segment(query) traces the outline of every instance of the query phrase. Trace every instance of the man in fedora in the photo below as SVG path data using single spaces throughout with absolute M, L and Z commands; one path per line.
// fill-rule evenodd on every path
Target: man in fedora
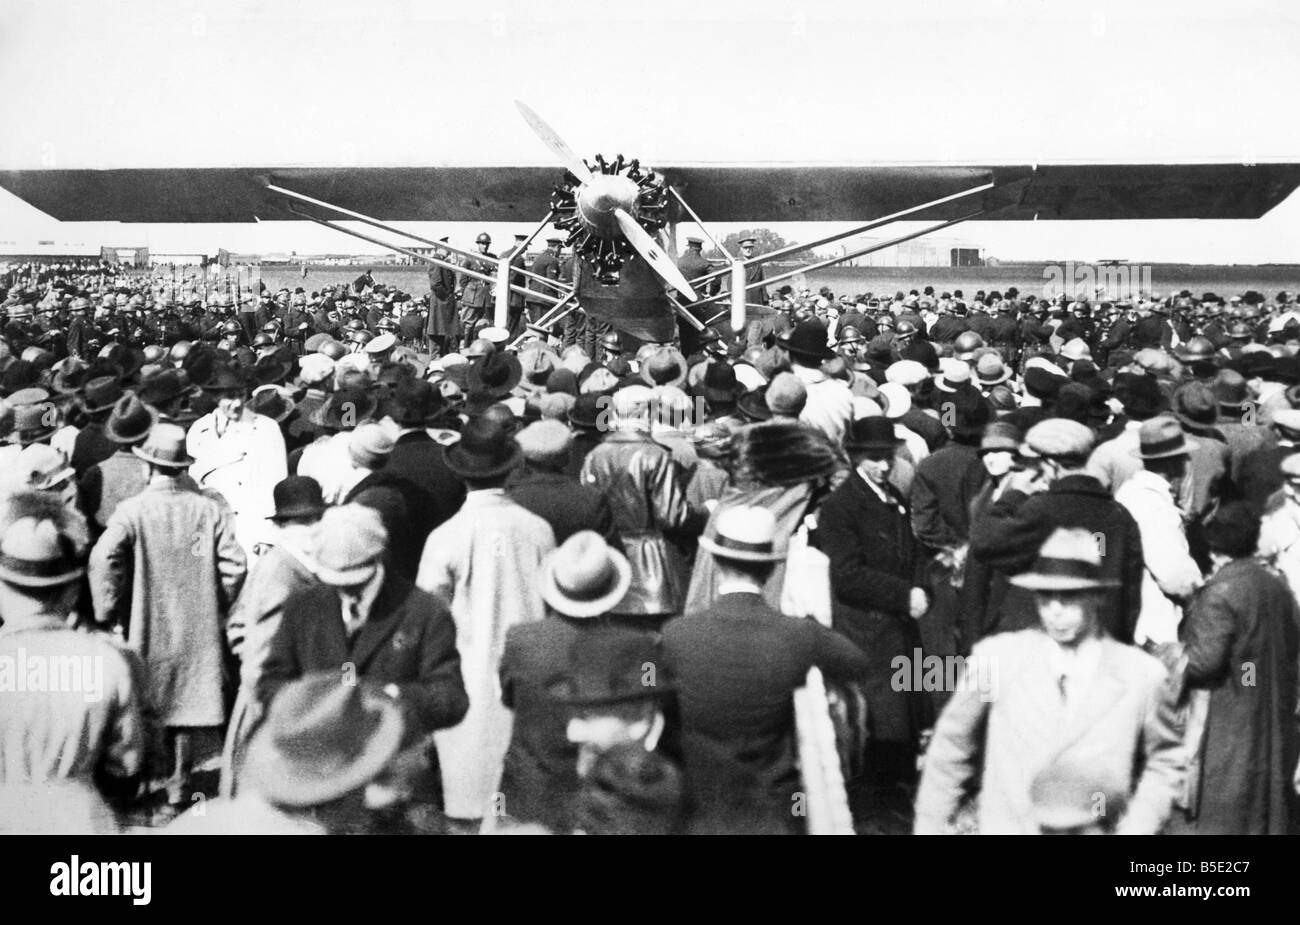
M 370 828 L 367 819 L 379 793 L 388 790 L 407 729 L 400 700 L 370 684 L 347 683 L 336 669 L 310 672 L 283 687 L 269 707 L 265 721 L 251 739 L 239 765 L 240 792 L 205 802 L 171 822 L 162 832 L 167 835 L 317 835 L 365 832 Z
M 865 681 L 870 665 L 866 656 L 846 638 L 811 619 L 791 619 L 768 606 L 761 592 L 777 563 L 785 559 L 786 551 L 778 545 L 776 517 L 764 507 L 739 506 L 721 512 L 699 544 L 716 560 L 718 595 L 707 608 L 668 622 L 663 632 L 663 662 L 676 684 L 682 724 L 682 742 L 687 788 L 693 803 L 692 828 L 704 832 L 792 833 L 800 829 L 793 796 L 802 786 L 793 759 L 795 751 L 792 693 L 805 684 L 808 669 L 818 666 L 831 681 Z
M 123 393 L 122 385 L 116 375 L 97 375 L 87 381 L 82 397 L 82 405 L 87 420 L 75 438 L 71 462 L 79 478 L 93 465 L 111 457 L 118 449 L 118 444 L 105 437 L 104 430 L 108 416 Z
M 144 442 L 159 418 L 158 412 L 141 401 L 135 393 L 127 392 L 115 405 L 105 426 L 104 436 L 120 448 L 114 455 L 90 467 L 79 481 L 81 507 L 93 525 L 96 535 L 106 527 L 109 519 L 121 501 L 139 494 L 148 485 L 148 477 L 133 450 Z
M 440 518 L 435 527 L 459 510 L 465 499 L 465 484 L 447 467 L 440 444 L 430 435 L 429 429 L 457 423 L 453 409 L 444 399 L 436 386 L 426 380 L 411 380 L 398 384 L 388 404 L 388 416 L 399 429 L 387 466 L 387 471 L 410 481 L 425 490 L 436 502 Z
M 555 698 L 550 684 L 577 663 L 586 663 L 607 650 L 593 639 L 630 637 L 634 643 L 650 641 L 643 626 L 609 614 L 631 586 L 631 565 L 593 531 L 578 531 L 545 558 L 538 580 L 546 607 L 546 620 L 515 625 L 507 631 L 499 673 L 502 702 L 514 712 L 513 730 L 504 759 L 501 781 L 502 813 L 517 822 L 537 822 L 558 833 L 574 829 L 573 802 L 580 788 L 577 747 L 566 735 L 569 713 Z M 649 657 L 653 656 L 653 646 L 645 647 Z
M 438 733 L 438 743 L 447 815 L 471 830 L 488 811 L 510 734 L 510 715 L 497 696 L 501 643 L 509 626 L 540 620 L 545 612 L 536 577 L 545 557 L 555 546 L 553 531 L 544 520 L 510 499 L 505 490 L 506 479 L 522 463 L 522 453 L 506 422 L 485 414 L 466 424 L 459 442 L 443 449 L 447 467 L 466 483 L 467 496 L 459 511 L 430 534 L 424 546 L 417 583 L 424 590 L 449 603 L 461 643 L 465 685 L 470 697 L 470 712 L 459 727 Z
M 226 636 L 231 652 L 240 663 L 240 686 L 228 727 L 223 754 L 221 790 L 223 797 L 236 792 L 234 773 L 240 763 L 244 744 L 261 719 L 262 706 L 256 695 L 266 657 L 288 601 L 298 593 L 317 584 L 312 531 L 326 509 L 319 486 L 312 478 L 290 475 L 274 488 L 275 512 L 270 518 L 275 531 L 263 548 L 232 610 L 226 626 Z
M 274 510 L 273 487 L 288 474 L 284 439 L 276 422 L 247 408 L 248 389 L 245 377 L 223 364 L 204 385 L 204 390 L 218 400 L 216 408 L 194 422 L 187 433 L 186 449 L 195 460 L 190 473 L 200 486 L 217 491 L 224 497 L 234 514 L 235 529 L 240 543 L 250 560 L 254 555 L 254 548 L 266 533 L 267 518 Z
M 1036 834 L 1041 830 L 1031 784 L 1050 765 L 1073 761 L 1087 763 L 1096 792 L 1125 794 L 1126 800 L 1096 800 L 1092 809 L 1103 829 L 1122 834 L 1157 834 L 1168 818 L 1187 763 L 1174 718 L 1173 692 L 1162 664 L 1137 648 L 1116 642 L 1103 631 L 1098 615 L 1105 605 L 1102 590 L 1113 584 L 1104 571 L 1096 537 L 1085 529 L 1058 528 L 1042 544 L 1033 567 L 1011 578 L 1014 584 L 1034 594 L 1039 621 L 1037 626 L 992 636 L 975 645 L 965 674 L 936 724 L 916 801 L 915 833 L 944 834 L 968 789 L 978 786 L 978 822 L 980 834 Z M 984 665 L 988 684 L 977 682 Z
M 421 754 L 429 734 L 461 723 L 469 707 L 457 643 L 458 628 L 442 598 L 420 590 L 384 564 L 389 542 L 378 513 L 357 503 L 328 508 L 312 531 L 314 572 L 319 582 L 289 598 L 265 659 L 257 693 L 263 706 L 270 704 L 280 687 L 312 671 L 329 670 L 341 677 L 386 691 L 397 699 L 407 723 L 403 745 L 413 758 Z M 439 746 L 439 760 L 451 757 Z
M 852 418 L 852 395 L 845 381 L 827 375 L 821 368 L 821 364 L 835 355 L 828 344 L 828 333 L 824 322 L 815 319 L 799 323 L 786 337 L 778 339 L 778 344 L 790 357 L 792 371 L 804 384 L 808 394 L 800 420 L 822 431 L 835 443 L 840 443 Z
M 1144 566 L 1141 595 L 1141 610 L 1134 633 L 1134 641 L 1141 645 L 1152 646 L 1177 642 L 1184 606 L 1201 582 L 1201 572 L 1191 554 L 1183 516 L 1177 504 L 1179 489 L 1189 475 L 1188 440 L 1178 420 L 1169 415 L 1160 415 L 1141 424 L 1137 454 L 1144 467 L 1127 479 L 1115 494 L 1115 500 L 1126 508 L 1138 525 L 1142 545 Z
M 13 515 L 44 506 L 24 494 L 5 499 L 7 528 L 0 537 L 0 612 L 5 620 L 0 630 L 0 661 L 11 666 L 24 661 L 31 665 L 66 660 L 65 664 L 82 666 L 83 691 L 6 690 L 0 717 L 0 786 L 60 780 L 75 781 L 88 788 L 99 786 L 106 797 L 130 797 L 144 761 L 146 732 L 142 717 L 141 693 L 126 657 L 101 635 L 69 629 L 67 619 L 77 600 L 84 571 L 73 553 L 74 543 L 65 523 L 39 517 Z
M 189 801 L 195 767 L 220 753 L 220 730 L 225 721 L 225 619 L 245 580 L 246 556 L 236 539 L 231 514 L 224 504 L 202 494 L 184 474 L 194 460 L 185 451 L 185 433 L 174 424 L 156 424 L 143 444 L 132 449 L 149 475 L 144 491 L 119 503 L 90 554 L 89 579 L 97 620 L 122 629 L 128 645 L 140 654 L 148 681 L 148 704 L 153 722 L 165 732 L 164 755 L 168 801 L 174 807 Z

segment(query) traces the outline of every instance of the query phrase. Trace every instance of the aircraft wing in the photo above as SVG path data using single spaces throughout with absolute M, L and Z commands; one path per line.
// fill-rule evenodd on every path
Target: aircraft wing
M 1267 163 L 1254 165 L 1229 164 L 973 166 L 927 165 L 812 166 L 808 165 L 687 165 L 659 168 L 705 221 L 760 223 L 811 221 L 867 221 L 990 182 L 997 184 L 981 196 L 992 220 L 1177 219 L 1245 219 L 1261 217 L 1300 186 L 1300 163 Z M 265 188 L 266 181 L 385 221 L 534 221 L 547 213 L 552 188 L 562 177 L 554 167 L 280 167 L 0 170 L 0 186 L 57 220 L 168 223 L 218 223 L 297 219 L 281 198 Z M 919 220 L 944 220 L 971 212 L 972 200 L 958 200 L 912 217 Z

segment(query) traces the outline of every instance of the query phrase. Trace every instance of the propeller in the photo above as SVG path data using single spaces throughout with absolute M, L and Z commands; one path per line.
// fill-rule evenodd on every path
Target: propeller
M 652 237 L 644 230 L 632 215 L 622 208 L 617 208 L 614 213 L 620 228 L 629 242 L 656 273 L 689 301 L 694 302 L 699 298 L 689 283 L 668 256 Z
M 592 179 L 592 174 L 584 161 L 578 157 L 562 138 L 533 110 L 521 101 L 516 100 L 515 105 L 532 130 L 561 162 L 581 183 L 586 184 Z
M 653 172 L 643 173 L 637 161 L 626 163 L 620 154 L 611 166 L 597 154 L 598 173 L 594 173 L 587 165 L 541 117 L 523 102 L 515 100 L 516 107 L 532 130 L 578 181 L 578 185 L 566 210 L 577 217 L 556 224 L 576 228 L 579 222 L 585 228 L 584 239 L 590 239 L 591 247 L 587 249 L 588 256 L 598 255 L 615 270 L 623 258 L 608 242 L 616 242 L 619 235 L 639 254 L 659 277 L 689 301 L 694 302 L 698 297 L 689 282 L 638 219 L 633 210 L 643 208 L 653 228 L 663 224 L 664 219 L 656 214 L 662 207 L 647 205 L 647 196 L 652 200 L 657 190 L 662 197 L 662 184 L 655 179 Z

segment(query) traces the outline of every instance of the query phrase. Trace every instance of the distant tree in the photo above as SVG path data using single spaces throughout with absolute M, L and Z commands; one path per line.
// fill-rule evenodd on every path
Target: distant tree
M 788 247 L 796 243 L 788 241 L 772 230 L 765 228 L 755 228 L 729 234 L 720 241 L 722 247 L 735 258 L 740 255 L 739 240 L 748 237 L 756 238 L 755 255 L 760 256 Z M 812 262 L 811 254 L 806 253 L 791 255 L 790 259 L 795 262 Z M 704 256 L 710 259 L 723 259 L 723 254 L 716 248 L 712 248 L 705 252 Z

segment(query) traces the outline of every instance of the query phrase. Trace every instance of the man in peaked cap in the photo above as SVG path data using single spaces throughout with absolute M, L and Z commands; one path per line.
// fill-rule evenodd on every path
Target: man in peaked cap
M 1099 802 L 1093 809 L 1102 828 L 1122 834 L 1156 834 L 1168 818 L 1187 766 L 1184 747 L 1174 720 L 1174 691 L 1160 662 L 1133 646 L 1118 643 L 1104 632 L 1105 592 L 1111 586 L 1095 534 L 1083 528 L 1055 528 L 1035 550 L 1029 566 L 1011 580 L 1034 597 L 1036 621 L 1024 629 L 987 638 L 974 646 L 966 678 L 940 716 L 928 751 L 916 805 L 916 834 L 945 833 L 966 789 L 980 768 L 979 831 L 983 834 L 1039 834 L 1040 819 L 1031 784 L 1050 765 L 1074 761 L 1085 762 L 1102 793 L 1126 794 L 1126 799 Z
M 1108 634 L 1122 642 L 1131 643 L 1140 612 L 1143 565 L 1141 535 L 1135 520 L 1086 469 L 1095 438 L 1084 424 L 1061 418 L 1050 418 L 1033 426 L 1026 434 L 1021 453 L 1029 463 L 1024 470 L 1011 475 L 1000 499 L 971 525 L 971 555 L 1008 578 L 1030 567 L 1039 544 L 1057 527 L 1082 528 L 1104 541 L 1106 554 L 1102 563 L 1106 578 L 1113 583 L 1100 617 Z M 1006 594 L 995 625 L 978 628 L 977 637 L 1033 626 L 1037 617 L 1030 595 L 1013 586 Z

